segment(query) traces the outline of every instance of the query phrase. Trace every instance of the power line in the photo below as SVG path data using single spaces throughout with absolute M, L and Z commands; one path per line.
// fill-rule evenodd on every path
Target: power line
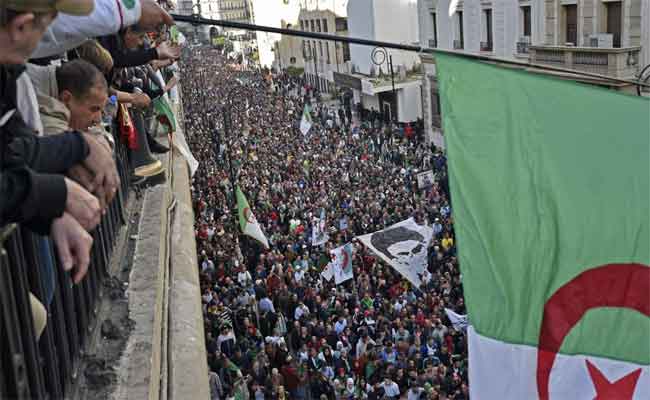
M 617 78 L 605 75 L 540 64 L 482 55 L 473 54 L 464 52 L 424 47 L 412 45 L 380 41 L 328 34 L 265 26 L 248 23 L 203 18 L 196 15 L 185 15 L 171 14 L 177 22 L 185 22 L 197 25 L 213 25 L 228 28 L 275 33 L 285 35 L 361 45 L 387 48 L 426 54 L 447 54 L 477 60 L 516 66 L 522 68 L 532 68 L 540 70 L 550 71 L 603 80 L 623 84 L 635 85 L 650 88 L 650 84 L 637 80 Z

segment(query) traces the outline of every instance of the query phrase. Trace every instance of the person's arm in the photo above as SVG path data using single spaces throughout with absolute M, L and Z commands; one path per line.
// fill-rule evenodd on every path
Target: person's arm
M 31 169 L 38 173 L 63 173 L 76 164 L 82 161 L 88 156 L 89 150 L 87 143 L 81 134 L 77 132 L 69 132 L 55 135 L 43 136 L 37 136 L 31 133 L 18 114 L 7 123 L 5 129 L 13 134 L 13 138 L 8 145 L 6 162 L 16 165 L 23 163 Z
M 67 192 L 64 177 L 60 175 L 37 174 L 24 165 L 1 169 L 0 175 L 0 226 L 10 223 L 25 223 L 28 229 L 40 234 L 48 234 L 50 230 L 50 224 L 52 220 L 61 216 L 65 208 Z
M 73 16 L 61 13 L 50 26 L 41 40 L 36 50 L 32 55 L 32 58 L 39 58 L 48 57 L 63 53 L 78 46 L 89 38 L 111 35 L 128 26 L 136 24 L 146 29 L 154 29 L 160 24 L 173 25 L 173 18 L 153 0 L 134 0 L 130 1 L 114 0 L 95 0 L 95 8 L 89 16 Z

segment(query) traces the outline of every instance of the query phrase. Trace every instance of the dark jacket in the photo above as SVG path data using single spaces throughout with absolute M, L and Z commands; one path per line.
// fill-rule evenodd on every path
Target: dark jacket
M 61 174 L 87 157 L 89 148 L 80 133 L 72 132 L 50 136 L 38 137 L 25 123 L 16 108 L 17 85 L 16 81 L 25 68 L 21 66 L 0 65 L 0 194 L 0 226 L 14 222 L 22 223 L 31 230 L 43 234 L 48 234 L 53 219 L 60 217 L 65 209 L 67 194 L 64 178 Z

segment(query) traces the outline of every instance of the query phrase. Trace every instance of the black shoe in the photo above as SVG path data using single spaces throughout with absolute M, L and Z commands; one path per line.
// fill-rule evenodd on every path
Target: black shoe
M 161 154 L 167 153 L 170 149 L 168 147 L 161 144 L 152 138 L 151 137 L 148 141 L 149 148 L 152 153 Z

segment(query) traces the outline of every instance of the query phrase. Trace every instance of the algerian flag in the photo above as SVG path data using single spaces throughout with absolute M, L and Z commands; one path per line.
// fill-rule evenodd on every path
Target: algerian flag
M 331 262 L 327 263 L 320 274 L 325 280 L 330 281 L 334 276 L 334 268 Z
M 246 198 L 238 186 L 236 189 L 236 194 L 239 218 L 240 226 L 243 233 L 255 239 L 264 245 L 265 248 L 269 248 L 268 242 L 248 203 Z
M 428 247 L 432 239 L 433 231 L 431 227 L 418 225 L 412 217 L 382 230 L 369 234 L 355 237 L 380 258 L 402 274 L 410 283 L 419 288 L 422 274 L 427 266 Z
M 300 124 L 300 130 L 304 136 L 305 135 L 306 135 L 312 127 L 312 123 L 311 110 L 308 104 L 305 104 Z
M 450 186 L 460 264 L 469 319 L 469 374 L 471 397 L 483 399 L 650 399 L 650 99 L 441 54 L 436 56 L 442 99 L 443 129 L 448 150 Z
M 349 243 L 329 251 L 333 258 L 331 262 L 333 269 L 336 286 L 337 285 L 348 280 L 353 278 L 352 257 L 353 259 L 353 247 L 351 243 Z

